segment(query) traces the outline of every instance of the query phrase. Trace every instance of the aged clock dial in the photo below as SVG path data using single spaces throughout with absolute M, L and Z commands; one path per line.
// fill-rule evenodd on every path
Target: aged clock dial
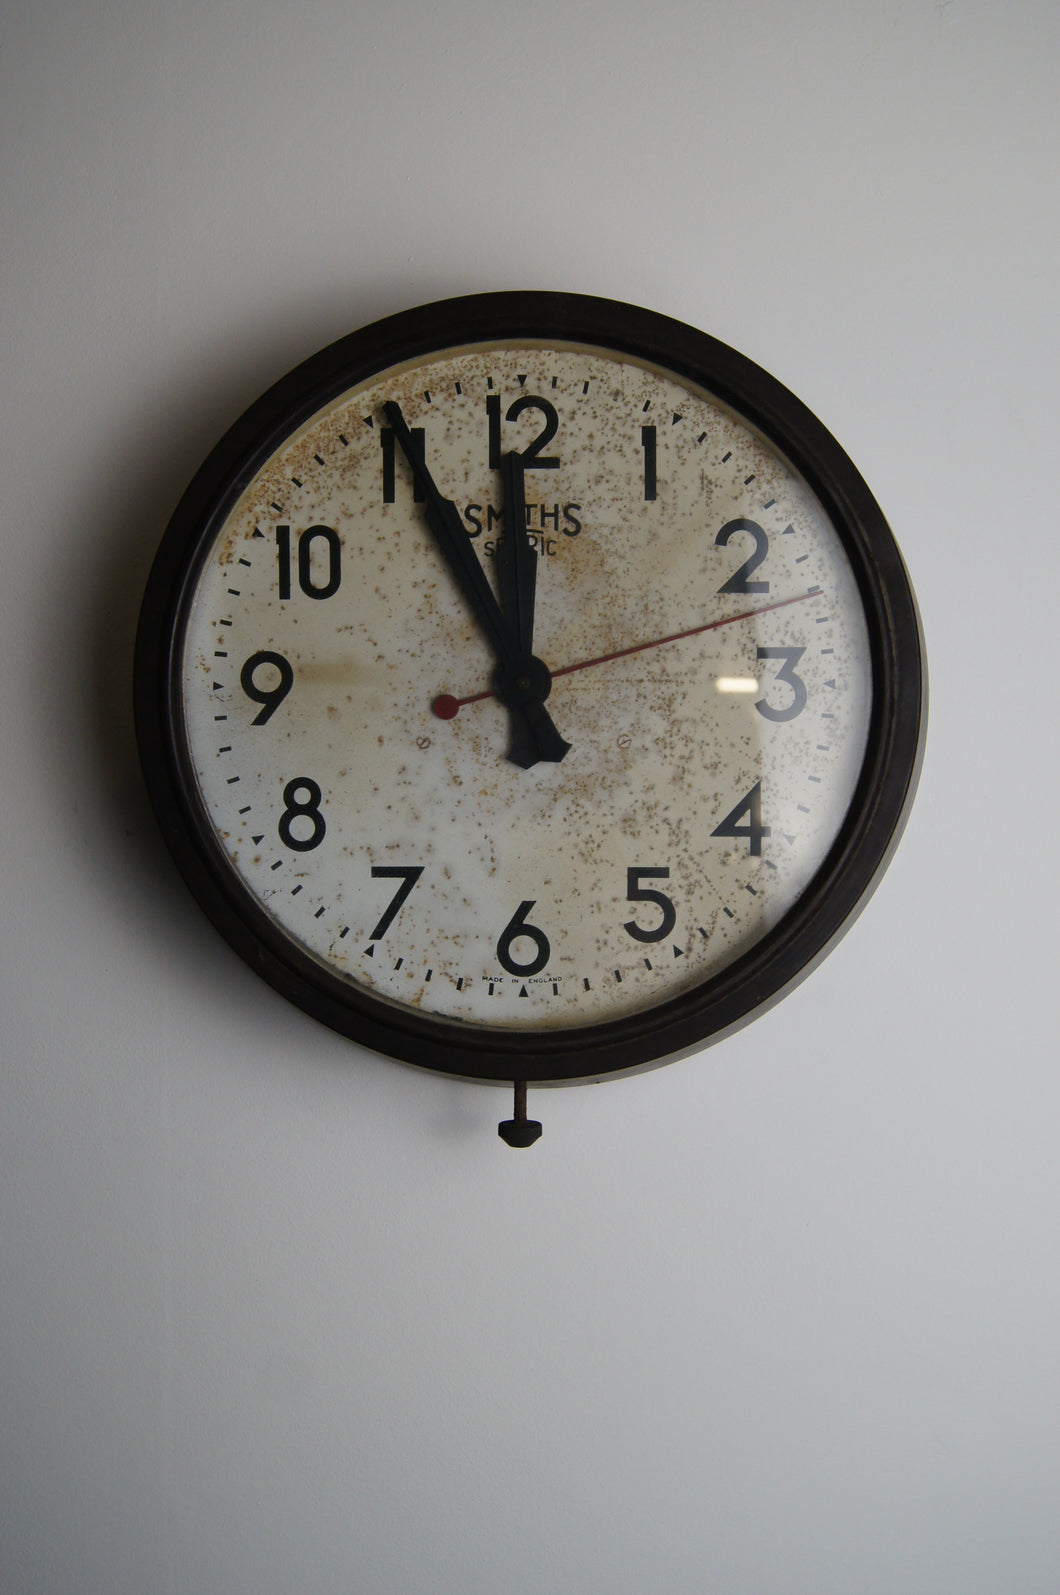
M 188 881 L 224 934 L 280 990 L 333 1027 L 391 1055 L 474 1079 L 588 1079 L 665 1060 L 742 1023 L 811 968 L 866 896 L 896 841 L 915 783 L 923 729 L 921 648 L 912 593 L 882 515 L 840 447 L 788 392 L 732 351 L 661 316 L 575 295 L 477 295 L 392 318 L 325 350 L 266 395 L 211 456 L 173 519 L 145 600 L 137 667 L 138 722 L 146 773 L 163 826 Z

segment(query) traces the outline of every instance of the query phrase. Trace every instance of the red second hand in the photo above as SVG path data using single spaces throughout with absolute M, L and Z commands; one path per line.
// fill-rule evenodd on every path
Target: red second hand
M 634 645 L 588 660 L 561 667 L 551 672 L 552 679 L 579 671 L 754 617 L 764 613 L 821 596 L 821 588 L 814 588 L 804 593 L 731 616 L 710 622 L 640 644 Z M 432 709 L 437 718 L 453 719 L 462 707 L 493 697 L 492 691 L 488 690 L 460 698 L 441 693 L 433 702 Z

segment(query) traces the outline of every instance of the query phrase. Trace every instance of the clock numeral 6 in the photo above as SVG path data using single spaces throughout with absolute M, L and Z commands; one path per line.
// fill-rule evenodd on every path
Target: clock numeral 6
M 275 652 L 264 650 L 251 655 L 243 665 L 240 675 L 240 684 L 245 694 L 253 701 L 263 706 L 250 723 L 255 726 L 267 723 L 291 690 L 294 679 L 292 667 L 287 659 Z M 263 668 L 268 673 L 275 670 L 280 678 L 275 686 L 262 686 L 256 678 L 256 673 Z
M 341 576 L 341 546 L 338 533 L 332 528 L 316 524 L 296 536 L 298 586 L 307 597 L 322 600 L 332 596 L 339 588 Z M 282 601 L 291 598 L 291 530 L 289 525 L 277 525 L 276 530 L 278 573 L 278 596 Z M 322 563 L 326 566 L 325 580 L 319 583 L 315 578 L 322 572 L 314 567 L 314 545 L 325 545 L 326 554 Z
M 326 823 L 320 809 L 322 797 L 321 789 L 315 781 L 306 777 L 295 777 L 284 786 L 283 799 L 286 806 L 278 823 L 278 833 L 282 842 L 290 849 L 301 852 L 313 850 L 322 843 L 326 830 Z M 304 827 L 299 826 L 299 835 L 294 833 L 293 822 L 307 818 L 312 823 L 309 836 L 304 835 Z M 299 801 L 298 794 L 303 791 L 308 794 L 304 801 Z
M 496 952 L 501 966 L 509 973 L 516 976 L 529 976 L 539 973 L 547 964 L 551 954 L 550 944 L 543 931 L 527 922 L 525 916 L 535 907 L 535 900 L 524 900 L 498 940 Z M 520 937 L 530 939 L 536 950 L 529 962 L 519 964 L 513 956 L 513 943 Z
M 662 912 L 662 922 L 654 929 L 643 929 L 634 920 L 626 921 L 623 927 L 630 936 L 644 943 L 658 942 L 669 935 L 676 923 L 676 910 L 671 900 L 660 891 L 642 886 L 641 879 L 669 879 L 669 867 L 629 867 L 627 871 L 627 899 L 634 902 L 648 901 L 656 905 Z
M 710 834 L 715 837 L 748 838 L 750 855 L 760 857 L 762 838 L 771 836 L 771 827 L 762 823 L 762 803 L 761 780 L 751 789 Z M 746 824 L 739 823 L 744 815 L 749 816 Z

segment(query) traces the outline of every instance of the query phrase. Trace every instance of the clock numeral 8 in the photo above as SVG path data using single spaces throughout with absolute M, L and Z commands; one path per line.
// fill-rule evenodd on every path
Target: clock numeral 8
M 286 806 L 278 825 L 278 833 L 282 842 L 290 849 L 301 852 L 313 850 L 322 843 L 326 830 L 326 823 L 320 809 L 322 797 L 321 789 L 315 781 L 306 777 L 296 777 L 287 783 L 283 792 L 283 799 Z M 292 828 L 292 822 L 303 817 L 312 821 L 312 831 L 308 837 L 295 835 Z M 301 790 L 309 794 L 305 801 L 299 801 L 297 796 Z

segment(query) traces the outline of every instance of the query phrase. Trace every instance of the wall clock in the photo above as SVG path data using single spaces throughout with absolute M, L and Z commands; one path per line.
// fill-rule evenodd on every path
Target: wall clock
M 501 1134 L 524 1146 L 540 1131 L 525 1115 L 525 1084 L 591 1081 L 669 1061 L 733 1030 L 776 1000 L 818 962 L 867 898 L 896 845 L 917 782 L 925 725 L 925 674 L 915 597 L 882 513 L 840 445 L 788 390 L 735 351 L 680 323 L 615 301 L 520 291 L 458 298 L 396 315 L 332 344 L 279 382 L 227 433 L 193 480 L 161 544 L 144 600 L 136 654 L 136 722 L 146 780 L 164 835 L 189 886 L 223 936 L 266 981 L 317 1019 L 380 1053 L 459 1077 L 516 1083 L 516 1112 Z

